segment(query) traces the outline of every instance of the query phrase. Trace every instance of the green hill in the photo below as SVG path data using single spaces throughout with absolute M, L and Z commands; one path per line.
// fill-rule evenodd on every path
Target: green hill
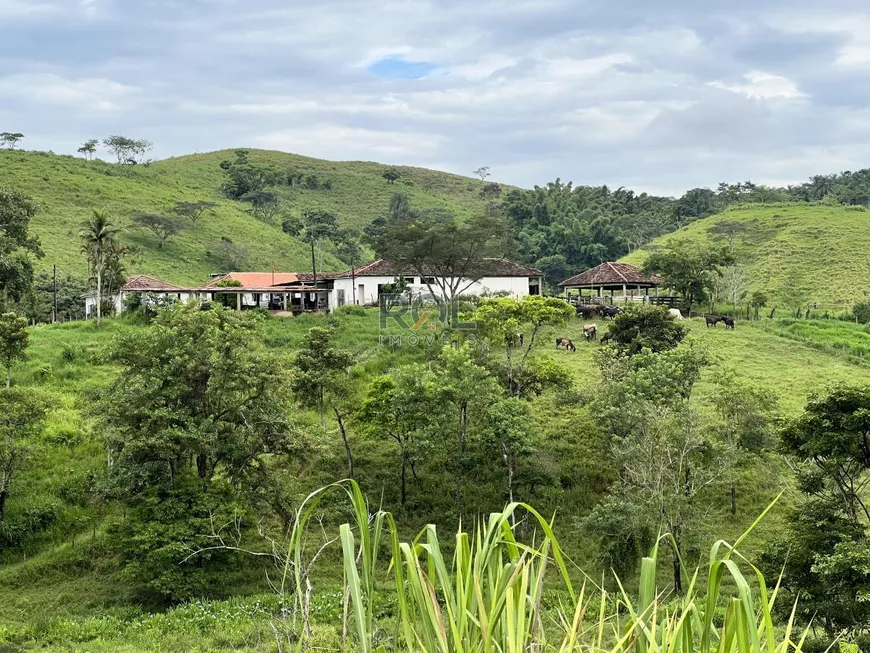
M 864 297 L 870 283 L 870 214 L 863 207 L 846 207 L 817 204 L 790 203 L 769 205 L 753 204 L 734 207 L 722 213 L 699 220 L 671 234 L 658 238 L 644 248 L 624 258 L 627 263 L 641 264 L 649 250 L 673 238 L 687 239 L 701 243 L 728 244 L 731 234 L 738 264 L 746 267 L 749 291 L 762 290 L 777 306 L 792 307 L 814 302 L 827 308 L 846 307 L 853 301 Z
M 0 155 L 0 185 L 16 187 L 36 199 L 42 210 L 34 221 L 33 230 L 39 237 L 46 255 L 37 265 L 41 270 L 56 264 L 61 271 L 85 276 L 85 262 L 79 251 L 78 229 L 92 208 L 107 208 L 125 229 L 121 240 L 142 248 L 141 258 L 127 265 L 129 274 L 146 273 L 180 284 L 200 284 L 221 267 L 211 252 L 223 236 L 250 248 L 249 269 L 307 270 L 310 266 L 306 245 L 282 232 L 280 222 L 266 225 L 245 212 L 246 204 L 226 199 L 219 190 L 225 178 L 219 163 L 234 156 L 232 150 L 172 158 L 144 166 L 123 166 L 42 152 L 2 151 Z M 307 177 L 316 176 L 330 190 L 283 186 L 275 190 L 289 203 L 291 214 L 299 216 L 307 207 L 335 211 L 343 224 L 361 227 L 384 214 L 394 191 L 405 193 L 416 208 L 446 208 L 461 216 L 484 208 L 483 182 L 451 174 L 419 168 L 397 167 L 402 176 L 392 185 L 381 176 L 385 165 L 363 162 L 332 162 L 272 151 L 250 150 L 250 163 L 273 166 Z M 194 228 L 189 228 L 169 239 L 161 250 L 153 234 L 133 227 L 129 217 L 138 212 L 165 213 L 177 201 L 212 201 L 218 204 L 213 215 L 205 214 Z M 323 255 L 322 265 L 329 270 L 345 266 L 327 251 Z

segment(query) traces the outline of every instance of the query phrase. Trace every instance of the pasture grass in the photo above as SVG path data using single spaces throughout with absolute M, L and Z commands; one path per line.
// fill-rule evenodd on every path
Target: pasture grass
M 223 271 L 213 252 L 223 236 L 250 249 L 249 271 L 310 271 L 310 256 L 307 244 L 282 232 L 280 219 L 273 224 L 262 223 L 245 212 L 246 205 L 226 199 L 219 190 L 224 180 L 219 163 L 234 156 L 231 150 L 166 159 L 147 166 L 126 167 L 51 153 L 3 150 L 0 154 L 0 184 L 17 188 L 34 198 L 41 210 L 33 222 L 33 232 L 39 237 L 46 256 L 37 262 L 37 269 L 50 270 L 55 263 L 60 271 L 83 277 L 87 275 L 85 259 L 81 254 L 78 233 L 92 209 L 108 209 L 115 223 L 124 228 L 121 240 L 142 249 L 140 258 L 127 264 L 128 274 L 149 274 L 176 284 L 201 285 L 207 282 L 211 273 Z M 376 163 L 327 161 L 272 151 L 250 150 L 250 161 L 331 179 L 331 191 L 283 187 L 278 192 L 289 202 L 290 214 L 298 216 L 310 208 L 336 211 L 342 225 L 362 227 L 385 213 L 393 192 L 406 193 L 417 208 L 445 208 L 463 217 L 484 209 L 481 181 L 421 168 L 401 167 L 401 181 L 390 185 L 381 176 L 385 166 Z M 178 201 L 214 201 L 217 205 L 213 214 L 203 214 L 196 226 L 187 228 L 158 248 L 154 234 L 132 226 L 131 216 L 138 212 L 164 213 Z M 318 258 L 322 270 L 342 270 L 347 268 L 324 247 Z
M 835 313 L 848 310 L 853 302 L 864 297 L 866 286 L 863 281 L 870 278 L 870 258 L 865 254 L 870 248 L 870 217 L 866 212 L 850 210 L 846 207 L 817 204 L 787 203 L 741 205 L 692 223 L 674 233 L 666 235 L 624 258 L 625 262 L 640 265 L 650 250 L 672 239 L 685 239 L 702 244 L 727 245 L 727 239 L 710 233 L 710 229 L 723 223 L 733 223 L 745 230 L 735 235 L 734 246 L 738 262 L 746 266 L 749 273 L 748 290 L 764 292 L 781 312 L 814 303 Z

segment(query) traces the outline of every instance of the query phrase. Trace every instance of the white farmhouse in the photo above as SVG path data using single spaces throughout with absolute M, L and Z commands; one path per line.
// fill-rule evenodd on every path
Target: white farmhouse
M 427 285 L 426 278 L 412 270 L 401 269 L 391 261 L 382 259 L 339 275 L 327 275 L 325 279 L 332 283 L 329 299 L 330 310 L 351 303 L 366 305 L 376 305 L 384 287 L 393 285 L 400 278 L 405 280 L 412 291 L 420 293 L 439 292 L 439 287 L 431 276 Z M 517 264 L 505 259 L 489 258 L 483 260 L 476 269 L 472 279 L 463 279 L 459 285 L 459 294 L 479 296 L 501 294 L 517 298 L 541 293 L 543 274 L 540 270 Z
M 116 314 L 120 314 L 123 310 L 126 298 L 131 295 L 153 295 L 163 298 L 173 298 L 182 302 L 187 301 L 195 296 L 195 290 L 180 287 L 147 275 L 137 275 L 129 278 L 116 295 L 103 297 L 104 307 L 109 300 L 113 304 Z M 96 315 L 96 294 L 92 292 L 85 296 L 85 311 L 86 319 Z
M 342 273 L 307 273 L 271 272 L 234 272 L 215 276 L 203 286 L 183 288 L 146 275 L 131 276 L 116 296 L 103 299 L 113 303 L 116 313 L 122 312 L 127 296 L 136 294 L 144 297 L 146 302 L 153 299 L 187 301 L 219 301 L 238 310 L 262 309 L 295 315 L 306 312 L 331 311 L 346 304 L 377 305 L 381 294 L 401 278 L 412 292 L 422 294 L 441 292 L 435 279 L 404 269 L 387 260 L 378 260 L 367 265 Z M 470 278 L 462 279 L 458 287 L 458 294 L 484 296 L 505 295 L 517 298 L 541 293 L 543 275 L 541 271 L 503 259 L 489 258 L 479 263 Z M 96 298 L 92 292 L 85 297 L 86 314 L 89 318 L 95 314 Z

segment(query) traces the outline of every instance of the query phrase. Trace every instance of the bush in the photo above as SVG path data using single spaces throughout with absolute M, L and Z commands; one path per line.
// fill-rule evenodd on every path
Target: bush
M 623 313 L 616 316 L 608 331 L 611 340 L 620 352 L 629 356 L 641 353 L 642 349 L 648 349 L 654 353 L 670 350 L 678 346 L 687 333 L 685 327 L 677 322 L 667 309 L 657 306 L 644 305 L 628 307 Z
M 856 303 L 853 308 L 852 316 L 855 321 L 862 324 L 866 324 L 870 323 L 870 300 L 864 300 Z
M 71 363 L 75 361 L 76 357 L 76 350 L 69 345 L 63 345 L 61 352 L 61 361 L 64 363 Z

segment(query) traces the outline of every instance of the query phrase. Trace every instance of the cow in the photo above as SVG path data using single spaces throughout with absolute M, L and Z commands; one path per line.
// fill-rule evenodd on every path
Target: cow
M 591 306 L 583 305 L 578 305 L 576 308 L 577 315 L 584 319 L 588 319 L 592 317 L 596 312 Z
M 600 344 L 603 345 L 609 343 L 612 338 L 612 336 L 610 332 L 608 332 L 603 335 L 600 340 Z
M 566 352 L 572 352 L 576 351 L 576 347 L 570 339 L 562 337 L 557 337 L 556 342 L 557 348 L 565 347 Z
M 505 343 L 509 348 L 513 348 L 518 343 L 521 348 L 524 342 L 524 337 L 523 333 L 517 333 L 515 334 L 509 334 L 505 336 Z
M 682 314 L 680 310 L 676 308 L 672 308 L 668 310 L 668 312 L 675 320 L 682 320 L 684 319 Z
M 597 339 L 597 326 L 598 325 L 594 324 L 583 326 L 583 332 L 584 338 L 588 341 Z
M 721 321 L 725 321 L 725 317 L 714 315 L 705 315 L 706 327 L 714 327 Z
M 726 330 L 727 329 L 729 328 L 733 330 L 735 327 L 735 321 L 733 317 L 724 317 L 722 319 L 725 325 Z
M 620 308 L 615 306 L 605 306 L 600 309 L 601 316 L 607 318 L 614 319 L 616 315 L 620 314 L 622 312 Z

